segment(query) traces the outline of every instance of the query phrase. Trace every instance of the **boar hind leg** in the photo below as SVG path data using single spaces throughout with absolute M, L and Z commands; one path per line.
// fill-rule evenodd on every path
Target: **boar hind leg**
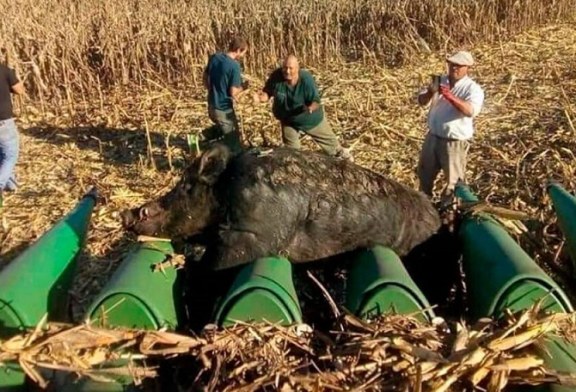
M 252 232 L 240 231 L 226 231 L 220 233 L 218 240 L 215 243 L 208 246 L 202 260 L 205 264 L 211 266 L 213 270 L 221 270 L 230 268 L 249 263 L 261 257 L 273 255 L 274 251 L 269 244 L 268 244 Z

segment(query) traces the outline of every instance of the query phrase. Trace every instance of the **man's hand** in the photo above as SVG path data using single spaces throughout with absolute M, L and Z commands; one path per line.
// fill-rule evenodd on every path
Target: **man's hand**
M 459 111 L 466 116 L 471 117 L 473 116 L 473 108 L 471 103 L 463 100 L 454 95 L 448 86 L 444 85 L 441 85 L 439 90 L 441 95 Z
M 439 92 L 441 77 L 440 75 L 434 75 L 433 74 L 431 83 L 428 86 L 428 92 L 432 93 L 433 94 Z
M 263 103 L 268 101 L 269 99 L 269 98 L 268 94 L 262 91 L 258 92 L 255 92 L 253 95 L 253 99 L 254 103 Z
M 449 102 L 454 103 L 456 100 L 456 96 L 454 95 L 449 87 L 445 85 L 441 85 L 439 89 L 441 95 Z
M 15 94 L 22 95 L 26 94 L 25 93 L 25 89 L 23 83 L 20 81 L 14 85 L 10 87 L 11 92 Z
M 307 109 L 308 113 L 311 113 L 318 109 L 321 106 L 316 102 L 312 102 L 311 104 L 307 106 Z

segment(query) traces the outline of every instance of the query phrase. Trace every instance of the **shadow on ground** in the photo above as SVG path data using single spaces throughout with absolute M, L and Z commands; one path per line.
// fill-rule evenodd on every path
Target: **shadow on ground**
M 2 247 L 0 247 L 0 271 L 23 252 L 27 248 L 28 248 L 31 242 L 27 241 L 16 246 L 11 248 L 4 253 Z
M 80 322 L 84 320 L 87 310 L 91 303 L 109 281 L 126 256 L 133 250 L 133 245 L 130 239 L 123 237 L 109 246 L 110 250 L 103 255 L 97 256 L 84 251 L 79 257 L 70 293 L 71 311 L 71 317 L 74 322 Z
M 56 145 L 73 144 L 81 150 L 90 150 L 99 154 L 106 163 L 117 165 L 126 165 L 137 164 L 149 158 L 149 138 L 153 158 L 159 170 L 169 170 L 167 145 L 171 150 L 176 149 L 182 154 L 187 154 L 189 148 L 185 139 L 182 135 L 171 135 L 169 140 L 165 134 L 150 131 L 148 137 L 145 129 L 137 129 L 109 128 L 101 126 L 75 127 L 56 127 L 52 125 L 44 124 L 33 127 L 23 128 L 22 134 Z

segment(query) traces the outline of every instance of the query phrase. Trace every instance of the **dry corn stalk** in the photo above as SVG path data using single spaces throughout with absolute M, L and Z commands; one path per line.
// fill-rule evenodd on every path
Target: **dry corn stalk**
M 387 314 L 368 323 L 347 314 L 341 318 L 342 328 L 332 333 L 331 339 L 320 338 L 316 331 L 304 326 L 282 327 L 270 324 L 251 324 L 241 323 L 226 329 L 207 328 L 198 338 L 169 332 L 95 328 L 85 324 L 77 326 L 54 324 L 0 342 L 0 362 L 18 361 L 26 372 L 42 386 L 48 383 L 38 370 L 44 368 L 66 370 L 90 377 L 111 377 L 115 374 L 132 374 L 136 379 L 156 376 L 154 364 L 161 360 L 173 361 L 173 367 L 190 366 L 190 362 L 177 362 L 185 358 L 193 358 L 198 365 L 185 371 L 199 371 L 199 383 L 209 383 L 219 390 L 258 390 L 281 383 L 284 389 L 329 390 L 333 388 L 379 390 L 387 388 L 446 391 L 457 390 L 467 383 L 500 392 L 508 384 L 536 384 L 548 382 L 576 383 L 576 374 L 560 374 L 547 367 L 545 358 L 541 357 L 535 347 L 543 342 L 543 335 L 565 331 L 568 337 L 575 329 L 571 314 L 542 315 L 531 309 L 519 315 L 510 314 L 504 320 L 479 323 L 476 330 L 461 323 L 457 331 L 431 328 L 410 316 Z M 126 358 L 128 365 L 110 370 L 106 374 L 96 370 L 96 366 L 117 358 Z M 464 329 L 474 338 L 455 342 Z

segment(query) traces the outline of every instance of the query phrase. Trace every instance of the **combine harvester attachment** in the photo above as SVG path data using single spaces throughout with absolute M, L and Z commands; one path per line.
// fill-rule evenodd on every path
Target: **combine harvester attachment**
M 294 286 L 292 276 L 292 265 L 287 259 L 279 257 L 268 257 L 259 259 L 243 268 L 238 274 L 230 289 L 218 309 L 216 316 L 216 323 L 220 326 L 229 326 L 238 321 L 249 321 L 278 323 L 282 325 L 288 325 L 302 322 L 302 315 L 297 295 Z
M 412 279 L 400 259 L 391 249 L 381 246 L 376 246 L 370 249 L 359 251 L 355 254 L 347 281 L 346 298 L 346 306 L 348 310 L 364 319 L 371 318 L 392 311 L 398 314 L 413 314 L 422 321 L 431 322 L 435 316 L 428 301 Z
M 36 327 L 47 314 L 47 320 L 63 322 L 69 321 L 68 291 L 70 290 L 78 256 L 85 243 L 92 212 L 96 202 L 96 190 L 94 189 L 87 193 L 72 211 L 5 267 L 0 273 L 0 339 L 8 338 L 27 329 Z M 24 390 L 25 375 L 17 364 L 7 364 L 7 367 L 0 367 L 0 391 L 13 391 Z
M 404 267 L 400 259 L 392 250 L 379 246 L 370 249 L 355 252 L 347 284 L 346 306 L 352 312 L 364 318 L 375 316 L 388 311 L 393 311 L 403 314 L 412 314 L 430 322 L 434 315 L 427 300 L 413 281 Z M 262 258 L 244 268 L 239 274 L 217 312 L 216 323 L 222 326 L 228 326 L 237 321 L 262 321 L 277 322 L 286 325 L 302 322 L 302 316 L 292 278 L 292 264 L 285 258 Z
M 551 199 L 555 212 L 556 212 L 558 224 L 565 237 L 572 263 L 573 269 L 573 273 L 576 277 L 576 197 L 570 193 L 560 185 L 555 183 L 553 183 L 547 186 L 547 191 Z
M 159 269 L 155 271 L 153 267 L 163 262 L 174 253 L 170 242 L 156 241 L 152 242 L 139 243 L 136 247 L 123 261 L 107 284 L 92 303 L 87 312 L 87 318 L 92 324 L 104 327 L 120 327 L 157 330 L 163 328 L 176 330 L 181 321 L 183 305 L 181 301 L 182 286 L 175 268 L 171 266 Z
M 96 326 L 108 328 L 120 327 L 140 329 L 157 330 L 163 328 L 170 330 L 175 330 L 181 325 L 184 307 L 181 301 L 182 295 L 182 289 L 178 272 L 172 265 L 155 271 L 154 266 L 164 262 L 174 254 L 171 242 L 156 241 L 137 244 L 134 250 L 129 253 L 115 272 L 110 280 L 89 307 L 86 318 L 89 323 Z M 61 392 L 119 392 L 135 389 L 132 377 L 114 377 L 114 382 L 99 382 L 86 378 L 73 382 L 68 375 L 64 380 L 59 381 Z M 127 359 L 120 360 L 105 363 L 102 368 L 116 367 L 127 363 Z
M 459 230 L 459 234 L 463 250 L 463 262 L 469 303 L 470 315 L 473 320 L 483 317 L 501 318 L 507 308 L 513 311 L 526 310 L 542 299 L 542 309 L 551 312 L 572 312 L 573 308 L 565 293 L 559 287 L 514 240 L 499 223 L 489 215 L 481 213 L 465 217 Z M 558 371 L 576 371 L 576 347 L 550 338 L 545 345 L 546 352 L 541 353 L 547 365 Z M 576 391 L 576 389 L 549 384 L 537 387 L 524 387 L 521 391 L 537 391 L 560 392 Z M 456 196 L 466 202 L 479 201 L 467 186 L 459 185 L 456 189 Z

